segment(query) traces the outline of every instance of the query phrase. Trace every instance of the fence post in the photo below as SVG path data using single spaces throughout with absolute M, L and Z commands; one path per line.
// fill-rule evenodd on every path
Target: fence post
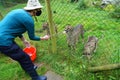
M 48 16 L 48 20 L 50 32 L 51 38 L 52 48 L 52 52 L 55 53 L 57 52 L 56 43 L 56 36 L 53 34 L 57 34 L 55 32 L 55 27 L 53 25 L 52 15 L 50 3 L 50 0 L 44 0 L 46 1 L 46 5 Z

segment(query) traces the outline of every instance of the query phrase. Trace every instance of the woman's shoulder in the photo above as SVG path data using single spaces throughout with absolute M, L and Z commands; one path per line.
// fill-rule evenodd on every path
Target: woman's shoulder
M 23 9 L 16 9 L 12 11 L 12 14 L 14 14 L 14 16 L 21 17 L 21 18 L 24 17 L 31 17 L 29 13 Z
M 16 14 L 28 13 L 28 12 L 23 9 L 13 9 L 15 10 L 11 10 L 10 13 L 18 13 Z

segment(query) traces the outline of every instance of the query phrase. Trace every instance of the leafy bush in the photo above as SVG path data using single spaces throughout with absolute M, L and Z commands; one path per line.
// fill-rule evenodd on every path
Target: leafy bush
M 105 11 L 109 12 L 109 15 L 114 18 L 118 18 L 116 19 L 120 18 L 120 4 L 119 0 L 115 0 L 114 2 L 110 4 L 106 4 L 104 8 L 103 6 L 103 10 L 105 10 Z
M 118 6 L 115 6 L 115 10 L 111 12 L 110 11 L 110 15 L 114 18 L 115 18 L 119 19 L 120 17 L 120 5 L 116 5 Z
M 102 9 L 109 12 L 113 12 L 114 10 L 114 6 L 115 5 L 109 4 L 107 6 Z
M 101 4 L 101 1 L 95 0 L 92 2 L 92 3 L 94 7 L 99 8 L 100 8 Z
M 90 0 L 79 0 L 78 5 L 78 9 L 84 9 L 90 7 L 94 6 L 93 5 L 92 3 L 94 2 Z
M 24 3 L 28 1 L 26 0 L 0 0 L 1 5 L 5 7 L 8 7 L 16 5 L 19 3 Z
M 84 0 L 79 0 L 78 5 L 78 7 L 76 8 L 81 9 L 85 9 L 86 8 L 86 4 L 85 4 Z

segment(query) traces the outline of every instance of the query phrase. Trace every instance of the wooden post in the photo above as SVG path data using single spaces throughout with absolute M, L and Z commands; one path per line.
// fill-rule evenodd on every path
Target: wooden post
M 46 5 L 48 16 L 48 20 L 50 32 L 51 39 L 52 47 L 52 52 L 55 53 L 57 52 L 56 43 L 56 38 L 55 33 L 56 35 L 55 30 L 55 26 L 53 26 L 53 24 L 52 13 L 50 4 L 50 0 L 44 0 L 46 1 Z
M 120 69 L 120 63 L 116 64 L 111 64 L 102 66 L 94 67 L 89 67 L 88 70 L 90 72 L 97 72 L 109 70 L 116 69 Z

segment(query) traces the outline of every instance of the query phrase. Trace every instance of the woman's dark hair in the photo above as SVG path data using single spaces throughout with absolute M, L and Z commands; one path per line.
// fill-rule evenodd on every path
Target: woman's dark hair
M 32 12 L 34 10 L 25 10 L 28 12 Z

